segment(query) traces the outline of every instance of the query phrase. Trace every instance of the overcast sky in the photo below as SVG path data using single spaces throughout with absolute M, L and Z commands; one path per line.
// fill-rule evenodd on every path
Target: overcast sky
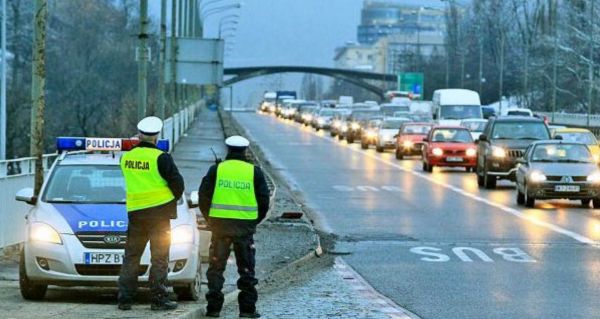
M 364 0 L 243 0 L 242 8 L 211 16 L 205 22 L 205 37 L 217 37 L 219 18 L 235 12 L 240 15 L 239 23 L 235 34 L 233 50 L 226 56 L 225 67 L 276 65 L 333 66 L 334 49 L 349 41 L 356 41 L 357 27 L 360 22 L 360 13 Z M 249 99 L 255 100 L 260 92 L 270 88 L 260 86 L 265 84 L 260 80 L 250 80 L 234 85 L 235 101 L 245 102 Z M 397 0 L 393 2 L 424 6 L 445 6 L 440 0 Z M 160 10 L 160 1 L 154 0 L 149 2 L 151 15 L 158 21 Z M 285 76 L 284 80 L 291 86 L 298 86 L 299 75 Z M 236 0 L 222 0 L 223 4 L 234 3 Z

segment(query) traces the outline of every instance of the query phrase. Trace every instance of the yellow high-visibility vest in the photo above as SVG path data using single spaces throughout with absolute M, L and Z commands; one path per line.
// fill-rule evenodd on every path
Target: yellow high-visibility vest
M 163 179 L 158 170 L 158 158 L 163 152 L 157 149 L 144 147 L 136 147 L 122 156 L 120 164 L 125 180 L 126 188 L 126 207 L 128 212 L 134 211 L 162 205 L 176 199 L 168 187 L 167 181 Z
M 227 160 L 219 164 L 217 171 L 217 175 L 213 197 L 209 215 L 212 218 L 239 219 L 240 220 L 254 220 L 258 219 L 258 208 L 254 188 L 254 166 L 243 161 L 235 160 Z

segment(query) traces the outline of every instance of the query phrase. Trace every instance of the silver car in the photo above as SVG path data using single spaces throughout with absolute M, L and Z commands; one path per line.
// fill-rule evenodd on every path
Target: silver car
M 588 207 L 592 201 L 594 208 L 600 208 L 600 171 L 588 147 L 584 144 L 554 140 L 535 142 L 528 147 L 522 159 L 519 159 L 516 175 L 517 189 L 517 204 L 533 208 L 537 199 L 558 199 L 581 200 L 583 207 Z

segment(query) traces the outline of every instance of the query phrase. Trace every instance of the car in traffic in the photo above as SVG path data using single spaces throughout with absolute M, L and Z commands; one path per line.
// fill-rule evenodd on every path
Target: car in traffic
M 581 143 L 587 145 L 591 152 L 595 160 L 598 164 L 600 161 L 600 147 L 597 140 L 595 136 L 590 130 L 581 128 L 561 128 L 554 131 L 555 136 L 560 136 L 559 138 L 566 142 L 572 142 Z
M 477 149 L 471 136 L 468 129 L 460 126 L 434 126 L 430 131 L 425 141 L 422 151 L 422 165 L 423 171 L 432 172 L 434 167 L 463 167 L 468 171 L 473 171 L 476 166 Z
M 408 104 L 406 103 L 400 104 L 386 103 L 385 103 L 380 105 L 380 109 L 383 115 L 386 116 L 394 116 L 395 111 L 396 112 L 405 112 L 410 113 L 410 108 Z
M 348 108 L 335 108 L 336 112 L 332 118 L 332 122 L 330 130 L 330 137 L 338 137 L 339 140 L 343 139 L 345 134 L 347 130 L 347 119 L 350 114 L 352 110 Z
M 368 121 L 375 118 L 384 118 L 378 107 L 371 107 L 369 108 L 361 108 L 353 109 L 347 120 L 345 136 L 346 141 L 351 144 L 356 140 L 361 138 L 362 132 Z
M 374 142 L 377 152 L 384 152 L 385 149 L 391 149 L 395 148 L 396 144 L 396 136 L 401 126 L 405 123 L 411 122 L 410 118 L 398 117 L 389 117 L 380 122 Z
M 593 208 L 600 209 L 600 171 L 589 149 L 585 144 L 573 142 L 567 142 L 560 140 L 536 141 L 528 147 L 522 159 L 518 159 L 519 165 L 516 174 L 516 200 L 519 205 L 525 205 L 530 208 L 534 206 L 536 200 L 564 199 L 571 200 L 580 200 L 583 207 L 589 207 L 590 202 L 593 202 Z
M 509 108 L 508 110 L 507 108 L 506 115 L 509 116 L 534 116 L 533 112 L 530 109 L 526 108 Z
M 410 122 L 402 124 L 396 136 L 396 146 L 395 155 L 396 159 L 402 160 L 406 156 L 422 155 L 422 149 L 424 142 L 434 124 L 431 123 L 415 122 Z
M 314 102 L 302 102 L 297 104 L 297 111 L 294 115 L 293 119 L 297 122 L 306 125 L 310 124 L 314 110 L 318 109 L 318 104 Z
M 370 145 L 374 145 L 378 135 L 379 127 L 383 119 L 377 118 L 376 119 L 370 120 L 367 124 L 363 134 L 361 136 L 361 148 L 364 149 L 368 149 Z
M 311 124 L 315 129 L 317 131 L 321 130 L 322 129 L 330 129 L 335 113 L 337 112 L 336 109 L 330 108 L 320 108 L 315 114 L 312 119 Z
M 460 122 L 460 126 L 466 127 L 470 132 L 474 140 L 478 140 L 479 137 L 483 131 L 488 121 L 484 119 L 465 119 Z
M 31 188 L 22 189 L 16 195 L 16 200 L 30 204 L 31 208 L 26 217 L 26 238 L 21 251 L 19 267 L 19 285 L 22 296 L 29 300 L 43 299 L 46 294 L 48 285 L 67 286 L 115 286 L 123 260 L 128 220 L 125 202 L 125 184 L 119 163 L 122 152 L 131 148 L 140 141 L 133 139 L 95 138 L 57 138 L 57 147 L 61 153 L 51 168 L 37 198 Z M 196 300 L 200 299 L 201 270 L 201 259 L 203 252 L 207 254 L 210 235 L 206 230 L 206 224 L 197 209 L 193 209 L 198 203 L 182 198 L 177 202 L 177 218 L 171 221 L 171 241 L 168 279 L 180 300 Z M 149 246 L 142 255 L 138 276 L 141 283 L 147 283 L 149 278 L 150 256 Z M 159 140 L 158 147 L 165 152 L 169 149 L 168 140 Z M 90 150 L 98 150 L 104 153 L 94 153 Z
M 494 189 L 499 179 L 506 179 L 514 182 L 517 163 L 517 159 L 522 157 L 526 148 L 535 141 L 551 139 L 549 130 L 543 120 L 535 117 L 509 116 L 503 116 L 499 117 L 491 117 L 483 132 L 479 137 L 478 144 L 477 168 L 476 168 L 478 187 L 484 187 L 488 189 Z

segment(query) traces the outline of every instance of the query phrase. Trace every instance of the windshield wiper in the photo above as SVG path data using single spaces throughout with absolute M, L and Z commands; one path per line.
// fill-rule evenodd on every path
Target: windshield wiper
M 572 163 L 592 163 L 589 161 L 577 160 L 573 159 L 558 159 L 557 162 Z
M 522 140 L 526 140 L 524 139 L 533 140 L 541 140 L 540 138 L 534 137 L 521 137 L 517 139 Z
M 81 203 L 80 201 L 68 200 L 48 200 L 45 202 L 52 203 Z
M 537 160 L 533 160 L 533 162 L 538 162 L 551 163 L 555 162 L 555 160 L 547 159 L 535 159 Z

